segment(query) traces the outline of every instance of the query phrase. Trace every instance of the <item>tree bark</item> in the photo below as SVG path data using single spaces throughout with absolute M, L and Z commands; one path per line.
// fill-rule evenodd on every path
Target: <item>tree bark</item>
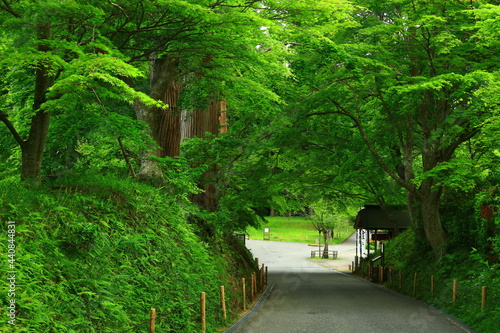
M 167 156 L 172 157 L 179 156 L 180 152 L 181 134 L 182 121 L 181 120 L 181 112 L 179 111 L 177 106 L 182 87 L 182 82 L 171 82 L 167 87 L 165 94 L 164 101 L 168 106 L 167 110 L 162 110 L 159 121 L 158 138 L 161 149 L 161 157 L 165 157 Z
M 328 254 L 328 229 L 326 229 L 322 230 L 322 231 L 324 239 L 324 248 L 322 256 L 323 259 L 328 259 L 329 255 Z
M 221 109 L 221 103 L 217 98 L 213 98 L 210 102 L 208 109 L 200 110 L 196 110 L 191 113 L 183 110 L 183 118 L 185 118 L 182 129 L 182 139 L 187 138 L 192 138 L 197 137 L 202 138 L 206 137 L 206 132 L 217 135 L 219 131 L 219 116 Z M 192 201 L 200 207 L 209 211 L 214 211 L 218 205 L 216 195 L 216 187 L 213 180 L 216 172 L 215 166 L 203 173 L 199 186 L 204 192 L 192 196 Z
M 169 117 L 172 108 L 165 110 L 156 106 L 150 106 L 136 101 L 134 105 L 137 119 L 144 122 L 148 125 L 148 133 L 156 146 L 150 150 L 143 152 L 141 159 L 141 167 L 137 177 L 141 179 L 153 179 L 162 177 L 162 173 L 157 161 L 151 157 L 162 157 L 166 156 L 164 148 L 169 145 L 169 138 L 167 134 L 174 130 L 176 125 L 181 126 Z M 164 101 L 171 90 L 175 90 L 177 86 L 175 82 L 178 77 L 177 69 L 178 65 L 177 60 L 166 58 L 152 60 L 152 65 L 149 96 L 154 99 Z
M 447 235 L 442 225 L 440 218 L 440 201 L 442 193 L 442 187 L 436 185 L 436 180 L 432 178 L 427 178 L 421 181 L 419 194 L 420 204 L 420 212 L 422 224 L 425 236 L 433 250 L 437 259 L 441 258 L 446 252 L 446 247 Z M 424 140 L 424 144 L 422 154 L 422 164 L 424 173 L 433 169 L 440 163 L 450 160 L 454 149 L 440 148 L 438 139 L 431 139 L 430 130 Z
M 214 98 L 209 103 L 209 107 L 206 109 L 200 109 L 190 112 L 184 110 L 183 113 L 182 139 L 187 138 L 192 138 L 197 137 L 201 138 L 206 137 L 206 133 L 208 132 L 215 135 L 219 133 L 219 114 L 221 110 L 221 102 Z
M 42 109 L 42 105 L 46 102 L 46 94 L 48 90 L 53 83 L 53 77 L 49 74 L 49 69 L 46 65 L 40 64 L 35 71 L 35 87 L 33 107 L 34 115 L 31 120 L 29 135 L 27 140 L 20 142 L 20 145 L 22 154 L 21 179 L 27 181 L 29 180 L 36 181 L 40 179 L 43 156 L 47 138 L 50 121 L 50 114 Z M 50 39 L 51 33 L 51 27 L 50 23 L 38 24 L 38 36 L 39 40 L 43 40 Z M 41 43 L 38 47 L 38 51 L 43 52 L 48 52 L 49 48 Z
M 426 238 L 432 248 L 437 259 L 441 258 L 446 252 L 446 246 L 447 236 L 440 219 L 440 200 L 442 192 L 441 188 L 437 189 L 433 188 L 435 182 L 431 179 L 427 179 L 422 182 L 421 192 L 422 190 L 421 213 L 422 223 Z

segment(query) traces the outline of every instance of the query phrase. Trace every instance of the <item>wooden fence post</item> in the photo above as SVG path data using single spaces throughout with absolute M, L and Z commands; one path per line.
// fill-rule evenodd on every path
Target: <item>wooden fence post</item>
M 381 264 L 379 267 L 379 283 L 382 284 L 384 283 L 384 268 Z
M 415 297 L 416 296 L 417 282 L 418 273 L 415 273 L 414 276 L 414 280 L 413 293 L 413 297 Z
M 455 278 L 453 281 L 453 293 L 452 297 L 453 305 L 455 305 L 457 300 L 457 296 L 458 282 Z
M 435 280 L 434 275 L 431 275 L 431 295 L 434 296 L 435 290 Z
M 263 289 L 265 284 L 264 283 L 264 268 L 265 270 L 264 264 L 262 264 L 260 272 L 260 278 L 261 290 Z
M 245 282 L 245 278 L 242 278 L 242 301 L 243 305 L 242 306 L 243 310 L 246 310 L 246 297 Z
M 149 333 L 155 333 L 155 326 L 156 310 L 155 308 L 151 308 L 150 311 L 150 324 Z
M 222 311 L 223 318 L 226 319 L 227 315 L 226 310 L 225 293 L 225 290 L 223 285 L 221 286 L 220 287 L 220 299 Z
M 268 282 L 268 266 L 266 266 L 265 269 L 265 281 L 267 285 Z
M 482 289 L 482 295 L 481 310 L 483 311 L 485 309 L 487 300 L 487 286 L 483 286 Z
M 253 302 L 254 298 L 254 287 L 255 279 L 254 274 L 251 274 L 250 285 L 250 302 Z
M 403 281 L 402 270 L 399 270 L 399 289 L 402 290 L 402 283 Z
M 200 301 L 201 319 L 201 329 L 202 333 L 206 333 L 206 296 L 205 292 L 201 292 L 200 297 Z

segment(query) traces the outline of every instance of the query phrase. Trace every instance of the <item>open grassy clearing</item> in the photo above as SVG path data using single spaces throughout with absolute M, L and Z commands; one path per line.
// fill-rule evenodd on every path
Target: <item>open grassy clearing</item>
M 298 242 L 304 243 L 317 244 L 319 236 L 318 231 L 314 227 L 311 221 L 304 217 L 266 217 L 267 223 L 263 224 L 260 228 L 248 228 L 246 232 L 251 239 L 264 240 L 264 228 L 269 228 L 270 234 L 270 240 L 275 241 Z M 331 244 L 338 244 L 342 242 L 351 235 L 355 231 L 353 227 L 342 224 L 344 225 L 335 229 L 334 232 L 334 239 L 329 242 Z M 323 243 L 323 239 L 321 237 L 321 243 Z

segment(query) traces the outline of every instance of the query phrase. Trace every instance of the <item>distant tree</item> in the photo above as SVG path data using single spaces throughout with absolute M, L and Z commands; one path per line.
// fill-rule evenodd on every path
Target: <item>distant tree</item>
M 140 101 L 147 105 L 161 105 L 145 95 L 130 88 L 123 80 L 127 78 L 136 78 L 141 75 L 140 71 L 127 63 L 125 58 L 107 38 L 103 37 L 98 28 L 102 26 L 105 15 L 102 9 L 89 3 L 80 3 L 72 1 L 17 1 L 7 2 L 0 6 L 0 25 L 2 29 L 2 52 L 0 58 L 0 66 L 9 79 L 2 82 L 3 97 L 1 103 L 0 118 L 16 141 L 21 150 L 21 180 L 39 181 L 51 117 L 57 113 L 76 112 L 83 109 L 104 111 L 107 103 L 112 100 L 130 103 Z M 19 89 L 21 81 L 25 86 Z
M 486 103 L 487 94 L 482 93 L 497 87 L 498 53 L 478 44 L 479 32 L 489 21 L 480 19 L 481 10 L 473 11 L 488 2 L 437 1 L 432 3 L 408 1 L 381 2 L 371 1 L 355 1 L 359 7 L 345 24 L 351 26 L 341 31 L 322 31 L 319 35 L 303 39 L 302 46 L 294 47 L 299 57 L 290 65 L 304 73 L 316 73 L 308 82 L 308 94 L 302 106 L 302 114 L 306 117 L 331 117 L 341 123 L 341 116 L 350 120 L 381 168 L 406 191 L 408 207 L 417 230 L 428 241 L 438 259 L 446 252 L 447 237 L 440 220 L 439 206 L 444 184 L 434 171 L 445 163 L 452 161 L 459 146 L 479 133 L 484 123 L 493 116 L 498 106 Z
M 328 243 L 329 239 L 333 238 L 334 234 L 334 230 L 338 223 L 337 218 L 335 213 L 324 204 L 319 203 L 315 206 L 310 208 L 310 213 L 308 217 L 310 220 L 313 226 L 323 237 L 323 243 L 324 245 L 323 252 L 321 255 L 323 259 L 328 259 L 329 256 L 328 251 Z

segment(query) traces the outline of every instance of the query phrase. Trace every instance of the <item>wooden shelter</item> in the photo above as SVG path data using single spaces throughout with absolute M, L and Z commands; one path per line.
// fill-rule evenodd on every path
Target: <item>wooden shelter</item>
M 409 213 L 400 207 L 389 207 L 386 211 L 377 205 L 365 205 L 358 213 L 355 222 L 355 227 L 357 230 L 356 251 L 356 257 L 363 257 L 365 245 L 370 243 L 371 239 L 376 245 L 378 241 L 388 240 L 394 237 L 401 231 L 409 228 L 411 224 Z M 369 246 L 366 253 L 369 254 Z

